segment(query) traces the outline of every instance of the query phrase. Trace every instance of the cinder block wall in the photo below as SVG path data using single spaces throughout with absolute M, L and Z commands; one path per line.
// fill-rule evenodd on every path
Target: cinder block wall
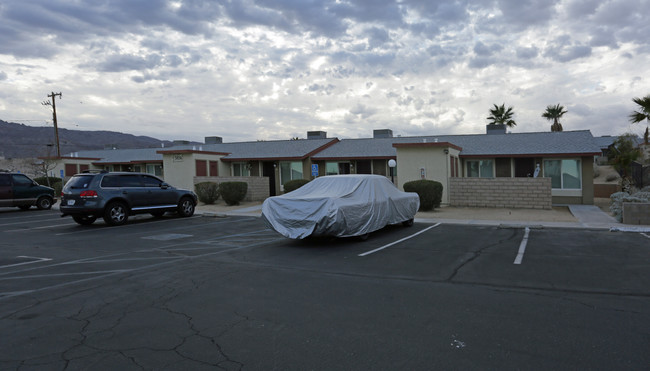
M 514 208 L 551 209 L 552 205 L 551 178 L 471 178 L 451 177 L 449 181 L 450 206 L 469 207 Z
M 650 203 L 623 203 L 623 224 L 642 225 L 650 225 Z
M 262 201 L 270 196 L 269 189 L 269 177 L 221 177 L 223 176 L 215 177 L 208 177 L 194 177 L 194 184 L 209 181 L 218 183 L 235 181 L 236 182 L 245 182 L 248 184 L 247 193 L 243 201 Z

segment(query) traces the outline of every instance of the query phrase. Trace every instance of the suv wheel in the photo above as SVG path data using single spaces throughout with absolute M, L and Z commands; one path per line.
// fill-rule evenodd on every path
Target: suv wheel
M 90 215 L 73 215 L 73 220 L 77 223 L 81 225 L 91 225 L 97 218 L 96 216 Z
M 122 202 L 111 202 L 106 208 L 104 213 L 103 218 L 107 224 L 115 226 L 125 224 L 128 218 L 128 212 L 126 204 Z
M 195 210 L 195 206 L 193 201 L 188 197 L 183 197 L 179 202 L 177 209 L 178 214 L 183 217 L 189 217 L 193 215 Z
M 53 203 L 51 198 L 44 196 L 42 197 L 41 197 L 37 200 L 36 205 L 39 210 L 46 210 L 51 209 Z
M 401 222 L 403 223 L 401 224 L 406 227 L 411 227 L 413 225 L 414 221 L 414 219 L 410 219 L 406 221 Z

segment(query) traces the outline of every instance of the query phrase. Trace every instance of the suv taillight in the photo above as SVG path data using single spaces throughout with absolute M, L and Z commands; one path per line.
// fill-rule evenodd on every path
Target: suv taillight
M 92 190 L 81 191 L 80 196 L 82 198 L 94 198 L 98 197 L 98 195 L 96 191 Z

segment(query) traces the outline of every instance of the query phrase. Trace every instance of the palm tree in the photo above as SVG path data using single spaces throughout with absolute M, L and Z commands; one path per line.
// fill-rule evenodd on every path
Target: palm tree
M 632 123 L 638 123 L 646 120 L 650 123 L 650 95 L 648 95 L 643 98 L 633 98 L 633 102 L 640 106 L 640 111 L 635 111 L 629 115 L 629 118 Z M 648 137 L 647 139 L 648 131 L 648 126 L 646 132 L 644 136 L 644 142 L 648 145 Z
M 551 132 L 560 132 L 564 130 L 559 120 L 567 111 L 560 104 L 554 105 L 556 106 L 551 105 L 547 106 L 546 111 L 541 115 L 548 120 L 553 120 L 553 124 L 551 126 Z
M 512 118 L 514 114 L 512 106 L 505 108 L 505 104 L 498 106 L 494 103 L 494 109 L 490 109 L 490 115 L 487 119 L 492 121 L 488 123 L 491 125 L 504 125 L 511 128 L 511 127 L 516 126 L 516 122 Z

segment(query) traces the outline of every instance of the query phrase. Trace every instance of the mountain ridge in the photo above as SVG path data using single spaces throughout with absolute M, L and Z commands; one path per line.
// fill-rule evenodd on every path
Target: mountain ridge
M 27 158 L 56 156 L 56 149 L 54 128 L 45 126 L 32 126 L 0 120 L 0 157 L 9 158 Z M 130 134 L 105 130 L 95 131 L 76 130 L 60 128 L 58 130 L 60 152 L 62 156 L 73 152 L 85 150 L 98 150 L 108 148 L 130 149 L 135 148 L 153 148 L 168 147 L 172 142 L 158 139 L 147 136 L 137 136 Z

